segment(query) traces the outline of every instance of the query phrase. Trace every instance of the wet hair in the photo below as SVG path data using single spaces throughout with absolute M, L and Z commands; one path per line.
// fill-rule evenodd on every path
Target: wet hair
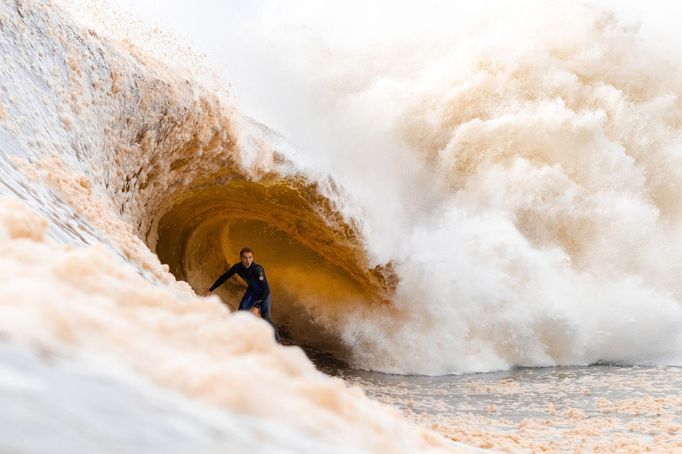
M 244 253 L 248 253 L 249 252 L 253 254 L 253 250 L 252 249 L 248 247 L 245 247 L 240 250 L 240 258 L 242 257 Z

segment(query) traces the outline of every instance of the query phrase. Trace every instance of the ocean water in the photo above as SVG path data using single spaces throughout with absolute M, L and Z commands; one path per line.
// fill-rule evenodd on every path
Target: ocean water
M 0 3 L 0 337 L 6 362 L 1 397 L 20 420 L 0 445 L 37 452 L 50 448 L 60 427 L 81 427 L 88 419 L 103 418 L 83 446 L 107 446 L 112 439 L 125 450 L 149 441 L 151 450 L 175 446 L 276 451 L 438 452 L 479 447 L 511 452 L 539 450 L 680 450 L 679 375 L 682 353 L 682 203 L 682 71 L 674 39 L 658 46 L 646 33 L 647 27 L 605 7 L 572 2 L 497 2 L 484 7 L 463 3 L 342 5 L 266 2 L 240 11 L 240 40 L 205 34 L 233 66 L 213 68 L 183 41 L 139 23 L 105 2 L 24 0 Z M 205 291 L 248 243 L 265 269 L 273 291 L 273 318 L 292 345 L 276 346 L 268 324 L 233 310 L 244 287 L 233 281 L 209 297 Z M 27 438 L 27 428 L 49 413 L 42 437 Z M 187 429 L 184 438 L 170 435 L 175 423 Z M 315 353 L 316 368 L 297 345 Z M 191 425 L 192 414 L 205 412 L 207 418 Z M 82 446 L 68 436 L 65 451 Z M 72 395 L 74 400 L 50 399 L 51 394 Z M 121 425 L 127 433 L 104 430 Z
M 231 225 L 230 211 L 245 190 L 266 207 L 289 201 L 281 215 L 285 222 L 289 208 L 298 205 L 300 214 L 329 206 L 309 178 L 285 172 L 291 163 L 266 146 L 261 157 L 248 166 L 249 145 L 241 145 L 239 113 L 211 92 L 139 50 L 129 41 L 106 38 L 104 31 L 78 23 L 67 9 L 48 1 L 0 2 L 0 325 L 0 399 L 4 408 L 0 450 L 11 452 L 183 452 L 195 450 L 207 452 L 432 452 L 463 451 L 443 436 L 410 423 L 396 412 L 316 370 L 298 347 L 279 347 L 268 324 L 244 313 L 234 314 L 218 296 L 201 297 L 203 282 L 225 265 L 218 234 Z M 183 255 L 189 242 L 209 261 L 196 277 L 190 256 Z M 281 167 L 277 177 L 262 167 L 269 163 Z M 334 229 L 325 229 L 325 238 L 335 238 Z
M 523 368 L 487 373 L 439 376 L 406 376 L 353 369 L 329 355 L 308 351 L 309 356 L 319 369 L 365 391 L 370 397 L 399 408 L 405 416 L 424 426 L 436 428 L 453 439 L 483 448 L 491 448 L 499 452 L 576 451 L 595 452 L 676 452 L 682 449 L 682 368 L 669 366 L 645 367 L 601 364 L 588 366 L 572 366 L 541 368 Z

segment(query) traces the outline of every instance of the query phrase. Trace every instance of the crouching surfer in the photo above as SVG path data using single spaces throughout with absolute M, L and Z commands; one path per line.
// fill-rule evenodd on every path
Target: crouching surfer
M 240 261 L 234 265 L 225 273 L 218 278 L 214 284 L 210 287 L 209 292 L 213 291 L 231 277 L 236 274 L 244 280 L 247 284 L 247 288 L 239 304 L 239 310 L 253 311 L 254 308 L 259 308 L 261 317 L 270 323 L 274 330 L 276 341 L 280 342 L 278 331 L 270 317 L 270 313 L 271 299 L 270 290 L 263 267 L 253 261 L 253 250 L 245 246 L 240 252 Z

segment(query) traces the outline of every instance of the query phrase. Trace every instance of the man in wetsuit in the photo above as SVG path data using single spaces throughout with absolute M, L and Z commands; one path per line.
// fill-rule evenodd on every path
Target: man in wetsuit
M 270 310 L 271 298 L 269 286 L 262 266 L 253 261 L 253 253 L 252 249 L 245 247 L 240 252 L 240 261 L 231 267 L 228 271 L 218 278 L 214 284 L 210 287 L 209 292 L 214 290 L 235 274 L 237 274 L 246 282 L 248 286 L 242 298 L 238 309 L 247 311 L 256 306 L 261 308 L 261 317 L 268 321 L 273 328 L 277 342 L 280 342 L 278 331 L 270 317 Z

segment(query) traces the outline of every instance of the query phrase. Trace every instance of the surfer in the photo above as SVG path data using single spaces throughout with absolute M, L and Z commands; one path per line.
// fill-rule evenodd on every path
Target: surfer
M 260 313 L 261 317 L 270 323 L 274 330 L 275 337 L 278 343 L 280 342 L 278 331 L 270 317 L 270 313 L 271 297 L 270 290 L 263 267 L 253 261 L 253 250 L 245 246 L 240 252 L 240 261 L 235 264 L 225 273 L 218 278 L 208 291 L 210 293 L 235 274 L 239 275 L 247 284 L 247 288 L 240 302 L 238 309 L 249 311 L 255 307 L 260 308 Z

